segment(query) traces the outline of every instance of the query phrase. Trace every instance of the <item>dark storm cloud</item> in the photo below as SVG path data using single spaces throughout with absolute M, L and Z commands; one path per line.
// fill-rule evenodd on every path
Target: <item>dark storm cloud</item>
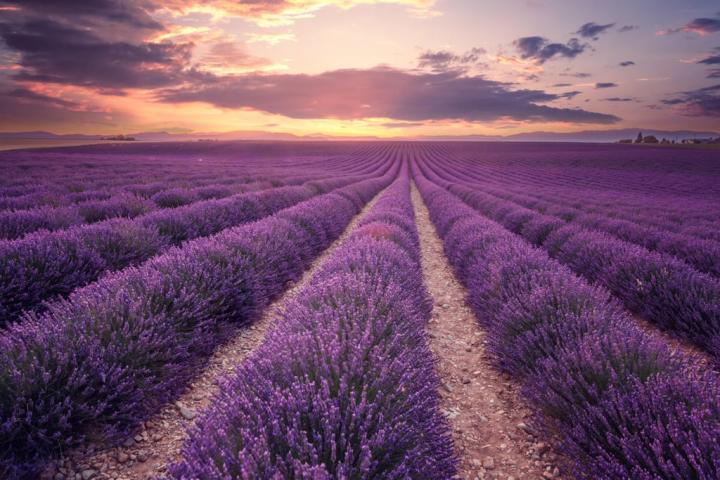
M 711 79 L 720 78 L 720 69 L 713 69 L 708 72 L 707 78 Z
M 597 40 L 598 36 L 603 33 L 615 26 L 615 23 L 605 24 L 604 25 L 595 23 L 594 22 L 590 22 L 581 26 L 575 33 L 579 34 L 582 38 L 591 38 Z
M 120 0 L 30 0 L 16 1 L 0 0 L 0 6 L 10 6 L 19 7 L 25 15 L 33 13 L 44 16 L 65 16 L 73 18 L 84 17 L 93 17 L 97 21 L 105 21 L 125 24 L 139 29 L 162 30 L 164 26 L 152 18 L 143 6 L 149 6 L 152 2 L 143 2 Z
M 674 106 L 686 115 L 695 116 L 720 117 L 720 84 L 692 91 L 684 92 L 675 97 L 661 101 L 666 105 Z
M 627 67 L 636 65 L 637 64 L 633 61 L 623 61 L 622 63 L 621 61 L 619 65 L 622 67 Z
M 479 61 L 480 57 L 487 52 L 481 48 L 474 48 L 469 51 L 461 55 L 456 54 L 452 52 L 444 50 L 432 51 L 430 50 L 422 53 L 418 59 L 418 66 L 421 68 L 428 68 L 436 72 L 442 72 L 459 69 L 463 69 Z
M 166 102 L 205 102 L 223 108 L 249 108 L 294 118 L 331 118 L 340 119 L 385 118 L 413 122 L 432 120 L 493 121 L 503 118 L 511 118 L 516 120 L 591 123 L 613 123 L 619 120 L 616 116 L 576 109 L 560 108 L 542 105 L 563 97 L 538 90 L 510 90 L 509 84 L 487 80 L 480 76 L 465 76 L 455 72 L 431 73 L 414 73 L 387 67 L 379 67 L 371 69 L 351 69 L 331 71 L 315 75 L 303 74 L 252 74 L 219 78 L 215 82 L 163 90 L 157 98 Z
M 574 38 L 570 39 L 567 44 L 557 43 L 552 43 L 546 38 L 539 36 L 530 36 L 517 39 L 514 43 L 522 58 L 525 59 L 532 59 L 541 64 L 556 57 L 575 58 L 586 50 L 587 45 L 580 43 L 578 39 Z
M 52 20 L 32 19 L 15 24 L 0 24 L 0 35 L 7 47 L 20 55 L 19 65 L 23 68 L 17 74 L 17 79 L 50 82 L 111 89 L 160 87 L 175 84 L 180 78 L 183 69 L 190 59 L 191 44 L 111 42 L 103 39 L 96 32 L 67 25 Z
M 198 73 L 188 70 L 192 45 L 188 43 L 153 42 L 148 39 L 166 29 L 149 15 L 158 5 L 151 0 L 126 1 L 116 0 L 32 0 L 14 1 L 0 0 L 0 6 L 9 6 L 0 19 L 0 45 L 17 56 L 20 70 L 13 74 L 15 79 L 75 85 L 94 88 L 104 93 L 122 94 L 122 88 L 151 88 L 171 85 Z
M 598 89 L 602 89 L 613 88 L 618 86 L 618 84 L 613 82 L 599 82 L 595 84 L 595 88 Z

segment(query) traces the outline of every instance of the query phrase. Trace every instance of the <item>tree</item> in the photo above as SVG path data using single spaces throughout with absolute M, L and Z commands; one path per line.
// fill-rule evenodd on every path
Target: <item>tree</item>
M 643 143 L 643 136 L 641 132 L 639 132 L 635 142 L 636 143 L 638 144 Z

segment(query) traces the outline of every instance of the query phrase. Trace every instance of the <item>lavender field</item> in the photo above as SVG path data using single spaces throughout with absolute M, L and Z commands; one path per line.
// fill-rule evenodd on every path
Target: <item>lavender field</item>
M 720 467 L 720 151 L 634 145 L 551 143 L 392 142 L 216 142 L 112 144 L 0 152 L 0 437 L 0 479 L 452 479 L 719 479 Z

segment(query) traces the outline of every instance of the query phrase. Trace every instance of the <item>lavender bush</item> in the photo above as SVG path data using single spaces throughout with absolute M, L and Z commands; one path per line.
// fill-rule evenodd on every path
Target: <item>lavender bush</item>
M 13 478 L 34 471 L 48 456 L 83 441 L 88 431 L 117 439 L 178 393 L 202 362 L 233 328 L 247 324 L 305 268 L 357 211 L 357 207 L 337 193 L 328 193 L 249 226 L 231 229 L 215 236 L 187 243 L 141 265 L 105 277 L 96 283 L 74 292 L 67 300 L 51 304 L 45 314 L 31 316 L 0 334 L 0 453 L 0 471 Z M 390 175 L 346 187 L 366 201 L 391 180 Z M 316 242 L 291 219 L 301 216 L 317 229 L 330 222 L 335 226 L 324 236 L 325 243 Z
M 529 226 L 533 218 L 542 216 L 514 204 L 456 184 L 447 184 L 450 191 L 457 194 L 468 204 L 498 221 L 515 233 L 524 233 L 535 239 L 544 238 L 542 245 L 556 258 L 590 281 L 603 285 L 623 301 L 626 307 L 682 338 L 689 340 L 713 355 L 717 353 L 713 347 L 720 333 L 720 281 L 712 276 L 701 273 L 675 258 L 645 249 L 639 246 L 618 239 L 606 233 L 589 230 L 573 224 L 554 224 L 555 230 L 549 228 L 540 236 L 535 235 L 534 227 Z M 519 218 L 526 219 L 518 223 Z
M 489 347 L 500 367 L 522 381 L 524 394 L 530 399 L 547 431 L 560 436 L 562 451 L 569 452 L 570 468 L 578 478 L 643 479 L 717 478 L 720 474 L 717 439 L 720 428 L 720 381 L 715 373 L 697 374 L 699 366 L 682 354 L 670 352 L 666 345 L 639 329 L 607 293 L 582 281 L 569 270 L 499 225 L 479 215 L 458 198 L 428 180 L 421 169 L 416 168 L 415 178 L 456 273 L 469 290 L 469 303 L 488 332 Z
M 22 311 L 37 308 L 42 301 L 68 294 L 76 288 L 95 280 L 104 272 L 120 269 L 147 259 L 183 241 L 210 235 L 239 224 L 258 219 L 310 198 L 314 193 L 300 185 L 244 194 L 220 200 L 210 200 L 175 209 L 158 210 L 133 220 L 113 220 L 51 233 L 38 232 L 18 241 L 0 243 L 0 326 L 18 319 Z M 346 185 L 359 178 L 343 180 Z M 338 184 L 334 180 L 329 183 L 330 189 Z
M 209 409 L 193 429 L 183 451 L 183 460 L 170 469 L 173 479 L 216 478 L 355 478 L 359 479 L 404 478 L 451 479 L 456 469 L 447 428 L 438 410 L 437 381 L 422 330 L 429 315 L 429 302 L 421 280 L 417 234 L 414 229 L 407 177 L 403 177 L 390 188 L 347 241 L 330 258 L 286 309 L 262 346 L 241 368 L 224 380 Z

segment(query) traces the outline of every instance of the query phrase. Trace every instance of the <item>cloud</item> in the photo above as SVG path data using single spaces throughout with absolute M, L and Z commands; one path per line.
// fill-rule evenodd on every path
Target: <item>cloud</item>
M 422 53 L 418 59 L 418 66 L 421 68 L 428 68 L 435 72 L 444 72 L 454 70 L 464 70 L 469 66 L 478 62 L 482 55 L 486 53 L 484 49 L 476 47 L 461 55 L 455 54 L 452 52 L 444 50 L 433 51 L 429 50 Z
M 250 55 L 240 46 L 219 37 L 206 27 L 172 24 L 172 16 L 185 9 L 192 11 L 196 8 L 250 15 L 307 13 L 315 9 L 334 5 L 343 9 L 362 4 L 393 3 L 417 9 L 433 7 L 435 0 L 257 0 L 245 1 L 213 0 L 200 2 L 187 0 L 62 0 L 0 0 L 0 6 L 8 5 L 0 20 L 0 42 L 12 56 L 17 68 L 11 75 L 16 81 L 31 81 L 80 86 L 106 93 L 124 94 L 126 89 L 154 89 L 207 79 L 209 74 L 228 74 L 269 66 L 270 61 Z M 271 44 L 295 38 L 291 33 L 253 33 L 248 42 L 265 42 Z M 211 46 L 198 64 L 193 56 L 196 42 Z M 155 17 L 163 19 L 167 24 L 160 23 Z
M 348 9 L 362 5 L 392 4 L 406 7 L 411 15 L 421 18 L 437 16 L 439 12 L 433 9 L 437 0 L 240 0 L 209 0 L 205 1 L 195 0 L 167 0 L 162 2 L 162 6 L 167 9 L 182 14 L 193 12 L 205 12 L 210 13 L 217 17 L 232 16 L 240 17 L 253 22 L 261 26 L 268 26 L 289 25 L 301 19 L 311 17 L 318 11 L 327 7 L 334 7 Z
M 720 64 L 720 54 L 718 55 L 714 55 L 699 61 L 698 64 L 715 65 Z
M 635 30 L 639 28 L 637 25 L 625 25 L 619 28 L 618 27 L 618 32 L 623 33 L 629 32 Z
M 226 109 L 251 109 L 293 118 L 310 119 L 328 118 L 341 119 L 386 118 L 401 121 L 415 122 L 437 120 L 492 121 L 504 119 L 533 122 L 537 121 L 608 124 L 618 121 L 618 117 L 579 109 L 559 108 L 543 105 L 563 97 L 538 90 L 511 90 L 509 84 L 488 80 L 480 76 L 467 76 L 454 72 L 430 73 L 410 72 L 388 67 L 377 67 L 370 69 L 354 69 L 336 70 L 314 75 L 306 74 L 269 74 L 259 73 L 218 78 L 214 81 L 168 89 L 159 93 L 158 99 L 167 102 L 204 102 Z
M 283 41 L 295 41 L 295 35 L 289 31 L 284 33 L 247 33 L 248 38 L 248 43 L 266 43 L 270 45 L 275 45 Z
M 720 32 L 720 14 L 714 18 L 697 18 L 678 28 L 674 28 L 663 30 L 658 32 L 658 35 L 665 35 L 683 32 L 695 33 L 701 36 L 709 35 L 715 33 Z
M 380 125 L 386 128 L 410 128 L 424 126 L 425 124 L 421 122 L 387 122 Z
M 557 43 L 552 43 L 546 38 L 539 36 L 530 36 L 517 39 L 514 44 L 521 55 L 522 59 L 531 59 L 541 64 L 556 57 L 574 58 L 585 51 L 587 45 L 580 43 L 578 39 L 574 38 L 570 39 L 567 44 Z
M 618 87 L 618 84 L 613 82 L 599 82 L 595 84 L 595 88 L 598 89 L 602 89 L 613 88 Z
M 97 0 L 90 1 L 82 0 L 0 0 L 0 6 L 7 5 L 15 9 L 5 13 L 2 23 L 16 23 L 20 18 L 51 19 L 56 22 L 65 23 L 69 26 L 76 25 L 86 30 L 95 30 L 102 29 L 105 37 L 116 39 L 121 37 L 126 40 L 134 40 L 151 32 L 162 31 L 165 27 L 151 16 L 152 6 L 151 1 Z
M 40 93 L 23 87 L 13 87 L 5 85 L 0 85 L 0 103 L 3 107 L 0 111 L 0 129 L 7 130 L 36 129 L 39 120 L 45 124 L 56 123 L 76 122 L 108 125 L 107 113 L 95 108 L 73 101 Z
M 720 84 L 692 91 L 683 92 L 677 96 L 669 99 L 663 100 L 662 103 L 666 105 L 672 106 L 681 113 L 688 116 L 720 117 Z
M 571 91 L 558 94 L 559 97 L 567 99 L 571 99 L 578 95 L 579 95 L 583 92 L 579 91 L 575 90 L 576 91 Z
M 628 97 L 608 97 L 610 98 L 606 98 L 603 100 L 610 102 L 631 102 L 636 101 L 632 98 Z
M 637 64 L 633 61 L 623 61 L 618 64 L 622 67 L 627 67 L 636 65 Z
M 268 60 L 250 55 L 241 46 L 234 42 L 230 41 L 222 41 L 213 44 L 207 53 L 202 57 L 201 62 L 205 70 L 223 74 L 259 68 L 271 64 Z
M 15 98 L 22 101 L 30 101 L 36 103 L 41 103 L 55 107 L 71 109 L 77 109 L 80 105 L 76 102 L 70 101 L 55 97 L 50 96 L 33 91 L 26 88 L 15 88 L 10 91 L 5 93 L 5 95 L 13 96 Z
M 558 88 L 569 87 L 573 85 L 569 83 L 568 83 L 557 83 L 553 85 L 551 86 L 553 87 Z
M 11 11 L 0 19 L 0 36 L 6 48 L 17 58 L 16 63 L 19 67 L 12 77 L 18 80 L 46 82 L 81 86 L 118 93 L 125 88 L 152 88 L 172 85 L 195 73 L 189 70 L 193 44 L 189 42 L 180 43 L 152 41 L 152 38 L 168 34 L 170 30 L 152 18 L 149 13 L 151 1 L 98 0 L 91 2 L 72 0 L 59 2 L 47 0 L 25 0 L 19 9 Z
M 582 38 L 590 38 L 597 41 L 599 35 L 605 32 L 615 26 L 615 23 L 605 24 L 603 25 L 592 22 L 588 22 L 581 26 L 575 33 L 579 34 Z
M 177 83 L 190 59 L 192 44 L 153 43 L 145 42 L 137 44 L 121 41 L 117 42 L 107 41 L 88 30 L 67 26 L 51 20 L 31 20 L 14 25 L 0 24 L 0 35 L 8 47 L 19 54 L 22 70 L 16 74 L 17 79 L 70 84 L 100 88 L 148 88 L 165 86 Z
M 699 64 L 717 66 L 715 65 L 720 65 L 720 54 L 715 54 L 717 55 L 712 55 L 708 57 L 697 62 Z M 708 70 L 706 78 L 711 79 L 720 78 L 720 68 L 713 68 Z M 715 49 L 716 52 L 720 52 L 720 47 Z
M 582 79 L 589 78 L 593 75 L 589 73 L 579 72 L 575 72 L 577 73 L 561 73 L 560 76 L 566 77 L 570 77 Z

